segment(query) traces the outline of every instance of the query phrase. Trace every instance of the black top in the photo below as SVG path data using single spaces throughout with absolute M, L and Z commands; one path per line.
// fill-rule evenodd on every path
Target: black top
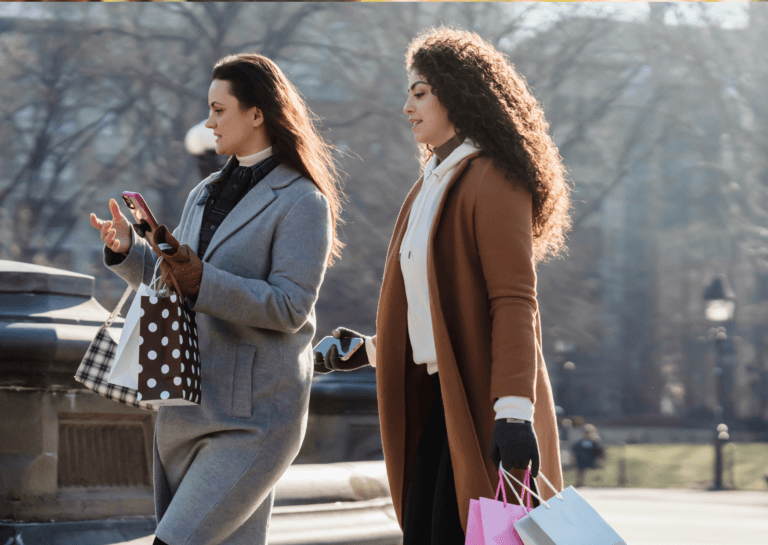
M 250 167 L 239 166 L 235 157 L 224 169 L 219 179 L 206 186 L 206 192 L 196 204 L 205 206 L 201 227 L 198 252 L 198 256 L 202 259 L 215 232 L 230 212 L 254 186 L 271 172 L 279 163 L 273 155 Z

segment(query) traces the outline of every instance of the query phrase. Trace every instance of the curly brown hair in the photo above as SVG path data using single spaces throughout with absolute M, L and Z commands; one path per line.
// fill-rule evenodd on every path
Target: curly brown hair
M 524 78 L 517 73 L 507 57 L 475 33 L 443 26 L 423 30 L 409 45 L 406 55 L 407 72 L 414 70 L 431 85 L 433 93 L 448 111 L 448 117 L 461 139 L 469 138 L 477 144 L 510 181 L 524 188 L 532 195 L 534 254 L 536 263 L 555 256 L 565 249 L 565 235 L 570 228 L 570 187 L 560 155 L 548 132 L 549 128 L 542 109 L 530 91 Z M 431 146 L 420 144 L 422 165 L 426 163 L 433 153 Z

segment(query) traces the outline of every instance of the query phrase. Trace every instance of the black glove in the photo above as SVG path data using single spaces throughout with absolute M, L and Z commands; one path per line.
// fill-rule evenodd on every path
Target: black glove
M 491 442 L 490 457 L 497 468 L 501 459 L 506 470 L 516 469 L 523 470 L 531 463 L 531 477 L 538 476 L 540 465 L 540 458 L 536 435 L 531 422 L 509 423 L 504 419 L 498 419 L 495 423 Z
M 315 364 L 314 371 L 317 373 L 327 373 L 333 371 L 349 371 L 354 370 L 369 364 L 367 353 L 364 340 L 363 346 L 357 349 L 353 355 L 348 360 L 344 361 L 339 357 L 338 350 L 335 345 L 330 347 L 325 356 L 317 352 L 315 354 Z M 333 333 L 333 337 L 341 339 L 355 337 L 365 339 L 364 335 L 343 327 L 339 327 Z

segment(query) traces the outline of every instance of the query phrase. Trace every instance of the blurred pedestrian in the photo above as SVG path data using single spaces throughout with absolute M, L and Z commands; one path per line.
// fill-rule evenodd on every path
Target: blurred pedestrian
M 312 372 L 311 341 L 315 332 L 315 304 L 326 269 L 341 246 L 336 234 L 340 195 L 336 187 L 332 148 L 318 135 L 304 101 L 276 64 L 261 55 L 243 54 L 225 57 L 216 63 L 208 95 L 210 114 L 206 124 L 216 135 L 216 153 L 231 156 L 225 167 L 199 184 L 187 197 L 178 228 L 170 235 L 162 226 L 147 233 L 156 243 L 167 242 L 178 249 L 168 263 L 196 315 L 202 371 L 202 393 L 200 406 L 167 406 L 159 409 L 154 439 L 154 480 L 157 523 L 155 545 L 208 544 L 265 544 L 276 483 L 297 455 L 305 432 Z M 150 245 L 133 230 L 114 200 L 109 201 L 113 219 L 105 222 L 92 215 L 92 224 L 102 232 L 105 264 L 134 287 L 150 283 L 157 258 Z
M 595 426 L 591 424 L 585 424 L 582 429 L 583 437 L 572 446 L 573 455 L 576 461 L 577 473 L 575 486 L 583 486 L 585 481 L 585 474 L 587 469 L 594 469 L 598 467 L 598 463 L 605 457 L 606 452 L 602 440 L 598 434 Z
M 541 330 L 536 294 L 536 263 L 561 250 L 569 219 L 569 190 L 561 161 L 538 103 L 506 57 L 476 34 L 441 27 L 427 31 L 412 41 L 407 52 L 408 96 L 404 109 L 421 150 L 424 172 L 407 197 L 398 217 L 387 255 L 377 315 L 377 336 L 365 338 L 365 348 L 343 362 L 334 346 L 318 358 L 316 372 L 353 369 L 369 363 L 376 365 L 382 441 L 395 511 L 404 532 L 404 544 L 464 544 L 470 498 L 492 497 L 498 481 L 498 462 L 521 477 L 530 463 L 535 477 L 540 468 L 556 487 L 562 488 L 558 434 L 552 392 L 541 349 Z M 333 332 L 338 337 L 363 336 L 345 327 Z M 552 490 L 538 486 L 544 498 L 552 497 Z

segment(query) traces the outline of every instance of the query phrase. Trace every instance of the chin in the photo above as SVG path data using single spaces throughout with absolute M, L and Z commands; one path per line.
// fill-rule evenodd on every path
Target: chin
M 425 145 L 427 145 L 435 147 L 441 144 L 434 144 L 434 138 L 426 137 L 425 139 L 424 135 L 414 135 L 415 140 L 419 143 Z

